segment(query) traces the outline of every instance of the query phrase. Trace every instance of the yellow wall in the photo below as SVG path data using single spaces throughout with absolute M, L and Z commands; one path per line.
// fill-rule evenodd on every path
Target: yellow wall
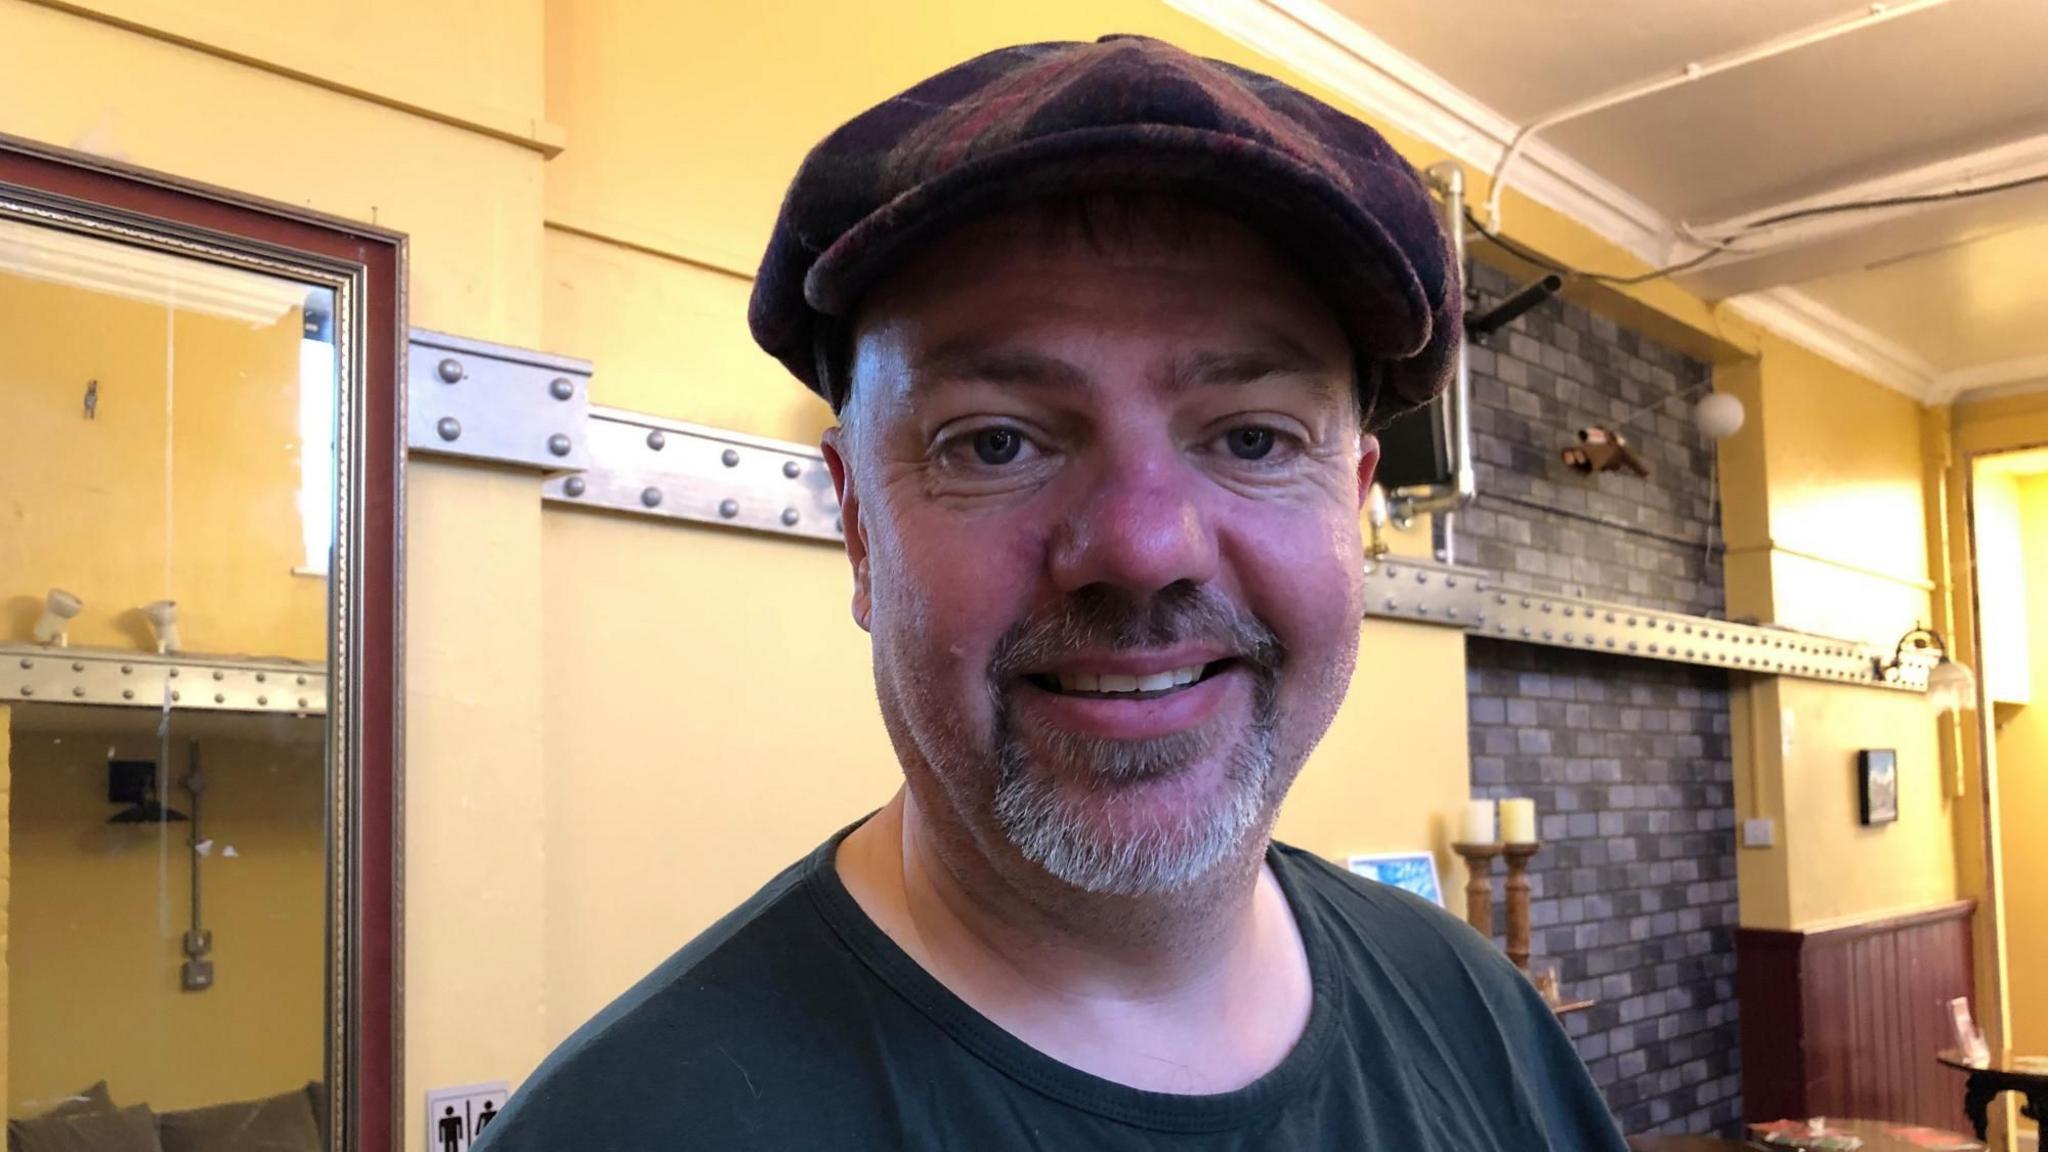
M 1977 558 L 1975 569 L 1979 608 L 1985 620 L 1997 622 L 1983 637 L 1981 670 L 1986 697 L 1996 705 L 2025 704 L 2029 701 L 2031 680 L 2028 571 L 2025 565 L 2020 480 L 2011 474 L 1978 465 L 1975 492 Z
M 8 429 L 8 449 L 0 458 L 0 594 L 0 641 L 30 643 L 46 589 L 56 585 L 82 597 L 87 607 L 70 625 L 73 645 L 150 649 L 154 643 L 138 606 L 164 597 L 178 601 L 181 642 L 187 650 L 322 659 L 326 651 L 326 580 L 294 574 L 306 561 L 296 499 L 300 488 L 298 414 L 302 319 L 296 308 L 261 330 L 233 320 L 0 273 L 0 428 Z M 83 418 L 87 381 L 98 380 L 97 416 Z
M 324 1078 L 326 889 L 322 721 L 275 717 L 199 718 L 190 722 L 210 785 L 203 802 L 203 832 L 216 846 L 202 864 L 203 925 L 213 932 L 216 985 L 203 993 L 182 991 L 183 934 L 190 922 L 189 824 L 109 826 L 108 759 L 160 759 L 152 716 L 104 709 L 15 708 L 9 772 L 12 851 L 8 965 L 9 1115 L 39 1113 L 63 1096 L 103 1078 L 120 1104 L 144 1102 L 161 1111 L 275 1094 Z M 168 776 L 174 784 L 188 772 L 187 731 L 173 725 Z M 163 800 L 190 814 L 190 796 L 174 786 Z
M 12 860 L 11 831 L 11 791 L 8 778 L 11 769 L 12 711 L 10 706 L 0 704 L 0 1019 L 6 1019 L 11 1013 L 12 974 L 9 965 L 12 946 L 10 929 L 14 870 Z M 0 1100 L 11 1100 L 11 1037 L 0 1033 Z
M 1722 448 L 1722 484 L 1727 512 L 1729 612 L 1886 647 L 1933 611 L 1923 416 L 1918 403 L 1768 334 L 1756 360 L 1718 369 L 1717 386 L 1744 399 L 1750 414 L 1745 429 Z M 1953 900 L 1958 893 L 1957 847 L 1941 733 L 1923 697 L 1800 679 L 1757 678 L 1734 674 L 1732 731 L 1739 818 L 1769 818 L 1776 823 L 1775 846 L 1737 854 L 1742 924 L 1752 927 L 1808 929 Z M 1900 753 L 1900 816 L 1896 824 L 1864 829 L 1858 822 L 1856 751 L 1887 748 Z
M 2011 879 L 2005 895 L 2009 954 L 2020 957 L 2048 955 L 2048 885 L 2040 881 L 2048 872 L 2048 840 L 2039 831 L 2048 825 L 2048 708 L 2038 702 L 2003 715 L 1996 736 L 2001 824 L 2012 831 L 2004 840 L 2005 875 Z M 2048 609 L 2048 475 L 2034 475 L 2017 481 L 2016 538 L 2022 551 L 2029 660 L 2027 672 L 2038 701 L 2048 701 Z M 2048 970 L 2039 964 L 2015 963 L 2010 970 L 2009 1008 L 2012 1046 L 2028 1052 L 2048 1051 Z

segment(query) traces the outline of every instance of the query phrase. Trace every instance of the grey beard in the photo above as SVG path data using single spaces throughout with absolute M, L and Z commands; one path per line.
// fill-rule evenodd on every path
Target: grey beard
M 1070 768 L 1067 772 L 1032 771 L 1032 756 L 1004 713 L 999 719 L 996 750 L 999 775 L 993 810 L 999 826 L 1020 854 L 1060 881 L 1087 893 L 1133 897 L 1169 894 L 1186 890 L 1218 865 L 1237 856 L 1251 836 L 1265 834 L 1271 818 L 1268 796 L 1274 761 L 1273 693 L 1269 681 L 1256 687 L 1254 721 L 1230 753 L 1221 801 L 1209 807 L 1184 811 L 1163 826 L 1149 821 L 1140 832 L 1119 831 L 1115 813 L 1132 783 L 1172 774 L 1203 751 L 1210 733 L 1189 732 L 1147 741 L 1109 741 L 1059 731 L 1036 733 L 1045 760 Z M 1058 780 L 1087 779 L 1096 817 L 1061 794 Z

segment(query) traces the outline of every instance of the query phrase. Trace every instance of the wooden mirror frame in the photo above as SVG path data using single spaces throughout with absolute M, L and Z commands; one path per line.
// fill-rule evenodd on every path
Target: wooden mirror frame
M 138 245 L 224 262 L 337 289 L 337 347 L 351 362 L 341 377 L 336 447 L 338 515 L 329 626 L 332 685 L 328 717 L 329 873 L 327 1145 L 331 1152 L 388 1152 L 401 1147 L 401 895 L 402 545 L 404 470 L 405 238 L 397 233 L 0 135 L 0 213 Z M 343 301 L 350 298 L 349 332 L 342 331 Z

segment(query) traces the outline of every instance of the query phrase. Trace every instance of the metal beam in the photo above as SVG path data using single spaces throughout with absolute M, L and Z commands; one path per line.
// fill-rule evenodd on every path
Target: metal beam
M 159 654 L 132 651 L 9 644 L 0 645 L 0 703 L 32 702 L 296 715 L 325 715 L 330 677 L 324 665 L 278 660 L 186 653 Z

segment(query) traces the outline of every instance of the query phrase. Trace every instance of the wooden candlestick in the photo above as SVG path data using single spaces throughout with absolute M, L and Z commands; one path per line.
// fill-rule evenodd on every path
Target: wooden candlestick
M 1466 861 L 1469 881 L 1466 886 L 1466 919 L 1481 935 L 1491 939 L 1493 911 L 1492 860 L 1502 852 L 1502 845 L 1495 843 L 1453 843 L 1453 850 Z
M 1530 904 L 1531 892 L 1527 871 L 1529 861 L 1540 849 L 1540 843 L 1507 843 L 1501 847 L 1507 859 L 1507 902 L 1508 908 L 1507 955 L 1520 970 L 1527 971 L 1531 950 Z

